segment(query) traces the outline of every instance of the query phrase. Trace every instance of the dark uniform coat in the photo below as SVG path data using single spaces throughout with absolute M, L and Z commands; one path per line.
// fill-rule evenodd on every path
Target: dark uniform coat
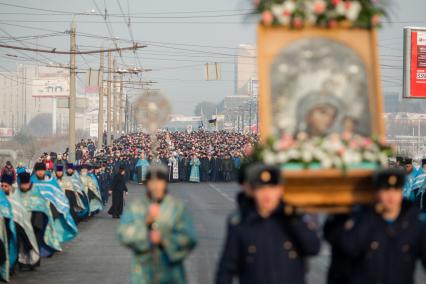
M 345 223 L 344 228 L 335 243 L 341 248 L 343 252 L 351 257 L 353 261 L 351 275 L 352 283 L 360 284 L 371 283 L 396 284 L 409 284 L 414 283 L 415 269 L 417 260 L 421 260 L 425 268 L 426 266 L 426 225 L 419 218 L 419 210 L 408 201 L 404 201 L 400 215 L 394 222 L 387 222 L 371 207 L 363 208 L 361 212 Z
M 315 231 L 298 216 L 285 214 L 283 209 L 285 205 L 281 205 L 271 217 L 265 219 L 258 215 L 256 211 L 251 212 L 244 222 L 240 222 L 240 216 L 231 216 L 226 241 L 216 277 L 216 284 L 231 284 L 234 277 L 238 277 L 241 284 L 280 284 L 284 283 L 299 284 L 305 283 L 305 256 L 318 254 L 320 247 L 320 241 Z
M 340 235 L 344 227 L 344 224 L 351 218 L 349 214 L 343 214 L 339 215 L 333 215 L 329 216 L 324 226 L 324 237 L 327 242 L 331 245 L 331 263 L 330 263 L 327 275 L 327 284 L 335 284 L 350 283 L 351 273 L 355 260 L 351 259 L 336 242 Z
M 206 182 L 210 181 L 210 163 L 208 158 L 204 157 L 203 157 L 201 158 L 200 159 L 200 178 L 201 182 Z
M 105 205 L 108 199 L 108 178 L 106 173 L 104 172 L 98 172 L 96 175 L 97 180 L 99 185 L 99 189 L 101 194 L 102 200 L 104 204 Z
M 110 215 L 118 217 L 123 213 L 124 201 L 123 193 L 128 191 L 125 181 L 125 176 L 122 175 L 118 173 L 114 177 L 111 184 L 112 196 L 112 203 L 111 207 L 108 212 Z

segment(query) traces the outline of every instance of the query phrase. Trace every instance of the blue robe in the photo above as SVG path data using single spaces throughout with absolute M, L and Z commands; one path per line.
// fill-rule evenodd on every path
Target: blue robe
M 60 238 L 60 242 L 63 243 L 69 242 L 77 236 L 78 232 L 77 226 L 70 212 L 70 207 L 68 199 L 63 191 L 55 179 L 39 180 L 34 175 L 31 179 L 33 186 L 32 190 L 40 193 L 42 197 L 49 201 L 56 209 L 60 213 L 60 217 L 55 220 L 55 226 L 57 231 Z
M 138 199 L 130 205 L 121 218 L 120 225 L 118 231 L 118 237 L 121 243 L 133 251 L 132 284 L 170 283 L 177 284 L 185 284 L 186 280 L 183 261 L 189 254 L 196 245 L 197 239 L 193 224 L 192 219 L 188 211 L 183 202 L 169 195 L 167 195 L 160 204 L 161 213 L 156 223 L 162 236 L 162 246 L 161 248 L 152 244 L 149 239 L 149 231 L 145 223 L 148 209 L 151 204 L 150 200 L 146 198 Z
M 199 159 L 197 158 L 193 159 L 191 159 L 190 164 L 191 168 L 190 173 L 190 177 L 189 181 L 199 183 L 200 181 L 200 164 L 201 164 Z
M 74 188 L 77 191 L 84 206 L 83 210 L 78 212 L 77 215 L 79 218 L 83 219 L 88 217 L 90 213 L 89 202 L 88 198 L 84 191 L 84 186 L 79 174 L 76 170 L 72 176 L 72 180 Z
M 135 176 L 133 179 L 139 183 L 140 183 L 146 180 L 146 174 L 149 167 L 149 162 L 145 159 L 139 159 L 136 164 L 135 167 Z
M 3 243 L 6 249 L 6 255 L 7 255 L 5 264 L 0 267 L 0 278 L 7 282 L 9 281 L 10 274 L 10 268 L 14 266 L 16 262 L 18 253 L 17 250 L 17 238 L 15 224 L 13 220 L 13 212 L 12 207 L 5 193 L 0 189 L 0 239 Z M 11 239 L 8 238 L 7 229 L 11 234 Z
M 405 199 L 413 201 L 415 198 L 413 193 L 414 185 L 419 182 L 416 182 L 416 179 L 418 175 L 417 171 L 413 170 L 409 175 L 407 175 L 405 184 L 403 190 L 403 195 Z
M 26 235 L 22 236 L 18 242 L 22 245 L 26 245 L 28 249 L 21 249 L 18 253 L 18 259 L 19 263 L 32 266 L 36 264 L 39 260 L 40 256 L 38 244 L 34 232 L 31 221 L 31 214 L 24 206 L 22 202 L 21 196 L 21 192 L 18 190 L 13 191 L 7 197 L 11 205 L 12 210 L 13 214 L 13 219 L 15 226 L 18 225 L 22 229 L 21 233 Z

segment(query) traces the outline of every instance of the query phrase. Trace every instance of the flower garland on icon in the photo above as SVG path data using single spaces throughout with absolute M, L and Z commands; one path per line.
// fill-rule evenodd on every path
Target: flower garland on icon
M 254 14 L 261 14 L 261 22 L 267 26 L 283 26 L 293 28 L 300 28 L 312 26 L 332 28 L 342 27 L 345 28 L 358 28 L 369 29 L 380 26 L 382 17 L 386 16 L 384 5 L 381 0 L 253 0 L 254 10 Z
M 270 138 L 266 143 L 256 145 L 248 149 L 246 154 L 248 160 L 255 161 L 260 161 L 269 164 L 278 164 L 285 168 L 289 165 L 297 165 L 305 169 L 314 167 L 316 169 L 329 169 L 336 168 L 344 171 L 353 168 L 364 168 L 367 164 L 368 168 L 375 167 L 384 167 L 388 165 L 389 158 L 393 156 L 394 150 L 391 146 L 374 139 L 357 135 L 345 134 L 333 134 L 323 137 L 308 137 L 306 133 L 301 133 L 294 138 L 292 135 L 285 134 L 279 139 Z

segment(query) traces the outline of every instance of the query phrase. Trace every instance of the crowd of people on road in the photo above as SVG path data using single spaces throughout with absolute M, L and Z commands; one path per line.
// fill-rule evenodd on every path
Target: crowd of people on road
M 114 200 L 118 198 L 116 192 L 120 190 L 127 190 L 124 183 L 124 178 L 120 180 L 119 176 L 123 176 L 124 167 L 113 162 L 109 164 L 76 164 L 67 162 L 67 154 L 56 155 L 44 153 L 35 163 L 31 169 L 21 163 L 15 168 L 9 160 L 1 170 L 0 211 L 0 280 L 8 282 L 13 274 L 20 272 L 36 270 L 44 257 L 52 257 L 55 253 L 63 251 L 64 245 L 75 238 L 78 233 L 78 226 L 80 222 L 87 222 L 101 211 L 106 206 L 110 194 Z M 115 218 L 122 214 L 123 207 L 118 206 L 119 202 L 115 202 L 108 212 Z
M 420 260 L 426 269 L 426 225 L 423 195 L 426 188 L 426 159 L 422 161 L 422 167 L 415 167 L 411 159 L 398 159 L 392 168 L 378 170 L 374 175 L 375 202 L 364 206 L 355 206 L 351 212 L 329 216 L 324 224 L 320 224 L 315 216 L 304 213 L 283 201 L 285 182 L 279 165 L 267 165 L 255 159 L 243 159 L 258 137 L 232 133 L 216 132 L 172 133 L 164 131 L 153 137 L 142 133 L 124 135 L 110 145 L 97 150 L 93 141 L 81 141 L 77 147 L 82 153 L 75 163 L 69 163 L 66 155 L 43 154 L 31 170 L 21 164 L 16 168 L 9 162 L 1 169 L 0 214 L 0 278 L 6 282 L 16 270 L 35 270 L 43 257 L 51 257 L 78 235 L 78 224 L 89 220 L 103 209 L 111 196 L 113 201 L 107 213 L 120 220 L 118 240 L 133 252 L 132 283 L 186 283 L 184 261 L 198 243 L 192 215 L 184 202 L 168 193 L 169 182 L 181 181 L 181 174 L 185 173 L 183 181 L 201 182 L 201 158 L 226 160 L 230 156 L 233 166 L 232 171 L 223 171 L 222 165 L 211 171 L 222 167 L 221 176 L 225 182 L 236 178 L 242 188 L 236 199 L 236 208 L 227 221 L 227 233 L 215 277 L 216 284 L 231 284 L 236 279 L 245 284 L 270 283 L 306 283 L 307 258 L 319 254 L 322 235 L 331 247 L 331 259 L 327 277 L 328 284 L 346 283 L 353 284 L 376 283 L 399 284 L 414 283 L 416 262 Z M 124 197 L 128 191 L 126 183 L 132 180 L 144 184 L 147 190 L 143 196 L 124 209 Z M 182 171 L 181 164 L 189 166 Z
M 112 145 L 98 149 L 91 139 L 79 141 L 75 149 L 75 163 L 69 163 L 69 149 L 61 153 L 44 153 L 37 159 L 32 167 L 21 162 L 14 166 L 11 161 L 7 161 L 0 171 L 1 182 L 0 203 L 0 279 L 7 282 L 13 274 L 19 271 L 33 271 L 39 266 L 43 257 L 50 257 L 63 250 L 65 244 L 77 236 L 79 223 L 88 221 L 105 207 L 110 195 L 113 200 L 108 212 L 114 218 L 120 218 L 124 209 L 123 197 L 128 193 L 126 182 L 133 180 L 145 184 L 149 178 L 149 168 L 163 165 L 167 169 L 164 178 L 167 182 L 174 181 L 190 182 L 213 181 L 230 181 L 234 179 L 241 162 L 244 146 L 257 142 L 257 137 L 225 132 L 208 132 L 200 131 L 191 133 L 181 132 L 170 133 L 165 131 L 158 133 L 154 139 L 145 133 L 130 134 L 113 141 Z M 158 155 L 153 151 L 153 144 L 158 142 Z M 179 202 L 169 201 L 174 204 Z
M 184 131 L 177 132 L 161 131 L 153 137 L 143 132 L 125 135 L 114 141 L 112 145 L 97 149 L 91 140 L 81 142 L 77 145 L 76 158 L 78 164 L 87 163 L 95 164 L 101 162 L 109 164 L 116 162 L 127 168 L 126 180 L 131 179 L 143 183 L 145 179 L 146 170 L 150 164 L 157 165 L 162 164 L 168 168 L 168 182 L 230 182 L 235 180 L 247 147 L 254 144 L 258 141 L 258 135 L 248 135 L 232 132 L 221 131 L 217 132 L 199 131 L 188 132 Z M 158 153 L 153 153 L 154 143 L 158 146 Z

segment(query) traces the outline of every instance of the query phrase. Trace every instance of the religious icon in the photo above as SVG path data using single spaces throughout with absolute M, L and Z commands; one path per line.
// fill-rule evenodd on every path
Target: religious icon
M 296 135 L 300 133 L 306 133 L 309 137 L 324 136 L 335 133 L 340 134 L 347 132 L 364 136 L 371 136 L 371 124 L 368 81 L 367 72 L 362 60 L 354 50 L 334 40 L 323 38 L 309 38 L 296 41 L 284 48 L 272 62 L 270 75 L 271 91 L 271 102 L 273 133 L 277 135 L 288 133 Z

